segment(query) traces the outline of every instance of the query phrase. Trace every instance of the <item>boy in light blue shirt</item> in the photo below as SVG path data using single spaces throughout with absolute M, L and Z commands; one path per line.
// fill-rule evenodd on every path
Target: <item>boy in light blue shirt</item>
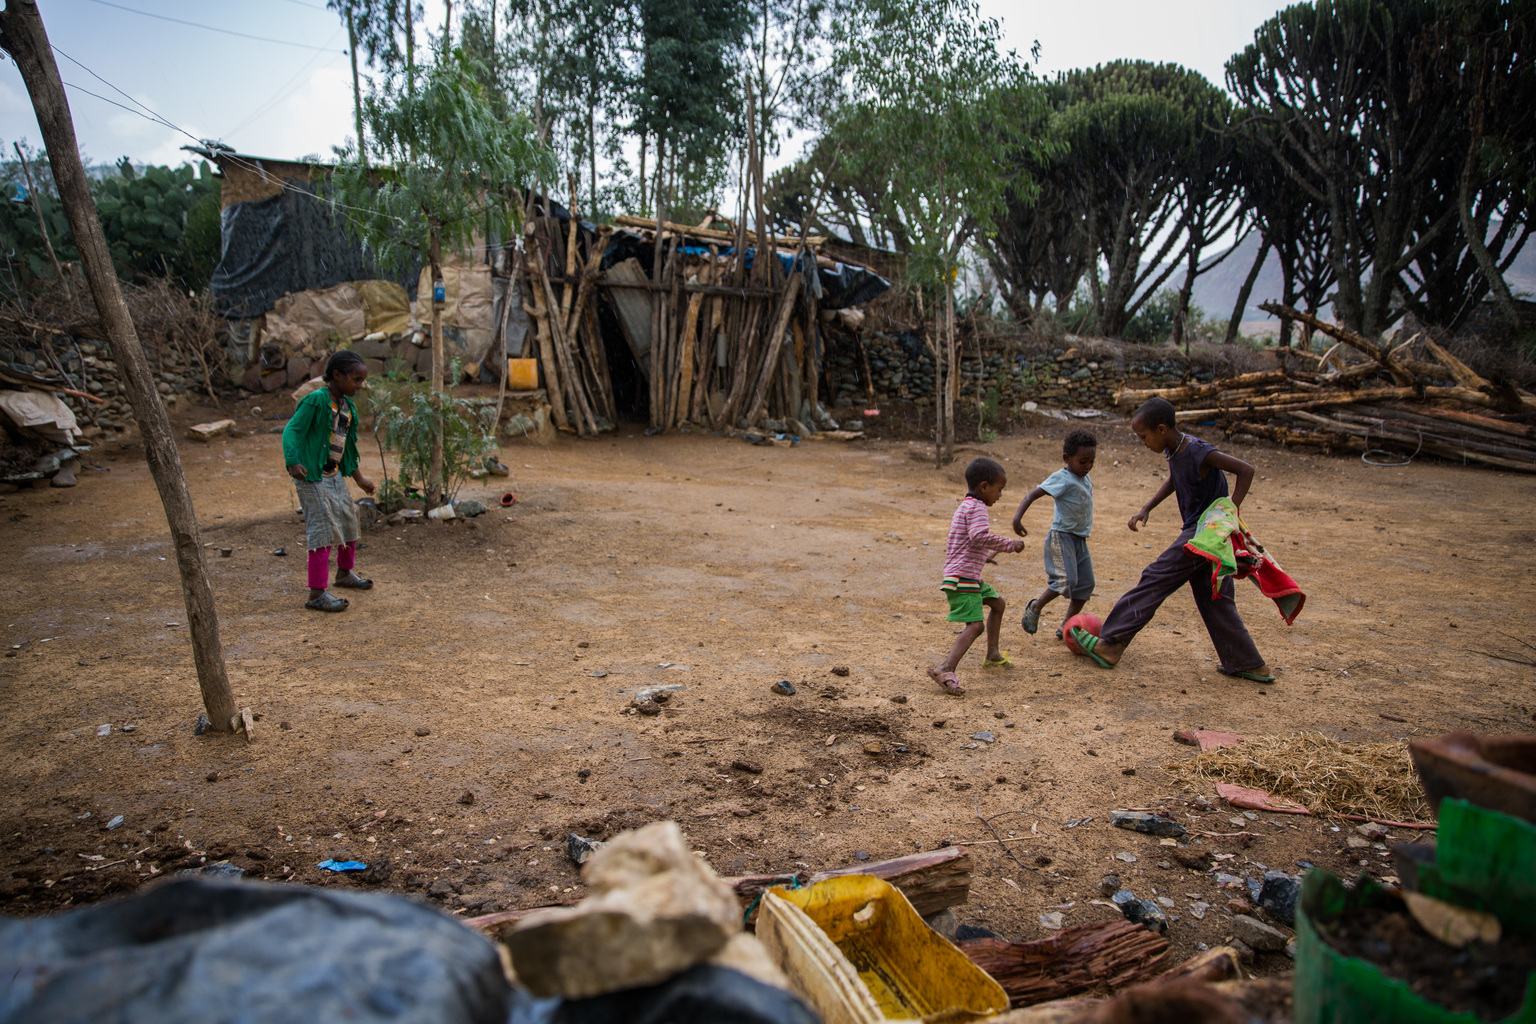
M 1025 495 L 1013 518 L 1013 531 L 1020 536 L 1028 536 L 1021 520 L 1031 504 L 1046 495 L 1054 498 L 1055 514 L 1044 544 L 1044 560 L 1048 581 L 1048 588 L 1026 606 L 1021 625 L 1027 633 L 1036 634 L 1043 607 L 1058 597 L 1069 598 L 1066 620 L 1079 613 L 1093 593 L 1095 580 L 1087 545 L 1093 519 L 1093 489 L 1089 474 L 1096 458 L 1096 438 L 1089 432 L 1077 430 L 1069 433 L 1063 443 L 1063 467 Z M 1060 639 L 1063 633 L 1058 628 L 1056 635 Z

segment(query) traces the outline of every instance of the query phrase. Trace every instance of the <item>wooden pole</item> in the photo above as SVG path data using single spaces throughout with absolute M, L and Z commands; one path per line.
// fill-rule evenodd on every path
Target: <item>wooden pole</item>
M 56 274 L 64 289 L 66 299 L 73 303 L 73 291 L 70 280 L 66 277 L 54 250 L 41 209 L 34 182 L 26 159 L 19 147 L 19 143 L 12 142 L 27 182 L 28 193 L 48 255 Z
M 432 283 L 431 351 L 432 378 L 430 390 L 437 419 L 430 455 L 427 503 L 430 508 L 437 507 L 446 501 L 443 459 L 443 438 L 444 424 L 442 410 L 443 381 L 445 374 L 442 326 L 442 309 L 436 298 L 437 282 L 443 279 L 441 250 L 435 228 L 430 235 L 429 248 L 429 266 Z
M 61 200 L 97 310 L 144 441 L 146 459 L 167 515 L 183 591 L 194 658 L 204 706 L 214 730 L 232 732 L 238 719 L 226 672 L 217 614 L 194 509 L 170 425 L 120 290 L 81 159 L 67 99 L 35 0 L 9 0 L 0 14 L 0 46 L 14 59 L 27 86 Z

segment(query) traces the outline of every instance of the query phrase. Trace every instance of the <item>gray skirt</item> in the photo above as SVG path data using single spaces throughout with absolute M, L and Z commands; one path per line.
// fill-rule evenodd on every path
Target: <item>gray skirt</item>
M 344 479 L 339 472 L 317 482 L 294 481 L 304 515 L 306 530 L 306 548 L 311 551 L 356 542 L 360 534 L 358 514 Z

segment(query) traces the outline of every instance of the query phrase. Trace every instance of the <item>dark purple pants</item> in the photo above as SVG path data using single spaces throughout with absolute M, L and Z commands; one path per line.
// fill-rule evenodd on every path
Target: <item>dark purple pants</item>
M 1217 653 L 1221 666 L 1228 671 L 1241 671 L 1258 667 L 1264 663 L 1236 608 L 1233 581 L 1229 578 L 1221 587 L 1221 599 L 1214 599 L 1211 590 L 1211 563 L 1186 551 L 1184 546 L 1196 532 L 1187 528 L 1160 556 L 1144 569 L 1139 582 L 1115 603 L 1103 625 L 1100 636 L 1108 643 L 1128 644 L 1151 620 L 1162 603 L 1182 586 L 1189 584 L 1199 612 Z

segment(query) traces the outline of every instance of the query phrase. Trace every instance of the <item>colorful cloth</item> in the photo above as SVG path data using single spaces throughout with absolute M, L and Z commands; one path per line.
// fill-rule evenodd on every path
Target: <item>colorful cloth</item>
M 1022 550 L 1023 541 L 992 534 L 987 506 L 975 496 L 967 495 L 961 502 L 954 515 L 946 544 L 946 558 L 943 571 L 944 577 L 980 581 L 984 565 L 989 553 L 997 551 L 1014 552 Z
M 1223 583 L 1228 579 L 1253 579 L 1265 596 L 1275 601 L 1281 615 L 1287 624 L 1292 624 L 1303 608 L 1306 596 L 1295 582 L 1246 528 L 1237 508 L 1229 498 L 1221 497 L 1212 502 L 1199 518 L 1194 536 L 1183 546 L 1190 554 L 1206 559 L 1210 564 L 1213 596 L 1220 596 Z
M 1051 530 L 1073 534 L 1083 538 L 1090 537 L 1093 515 L 1093 486 L 1090 477 L 1086 475 L 1081 476 L 1063 467 L 1039 483 L 1039 488 L 1054 499 L 1055 507 Z
M 984 602 L 989 599 L 1001 597 L 992 586 L 981 581 L 960 581 L 967 584 L 974 583 L 977 589 L 952 589 L 947 586 L 950 579 L 946 578 L 945 588 L 950 610 L 946 621 L 965 623 L 984 621 Z

